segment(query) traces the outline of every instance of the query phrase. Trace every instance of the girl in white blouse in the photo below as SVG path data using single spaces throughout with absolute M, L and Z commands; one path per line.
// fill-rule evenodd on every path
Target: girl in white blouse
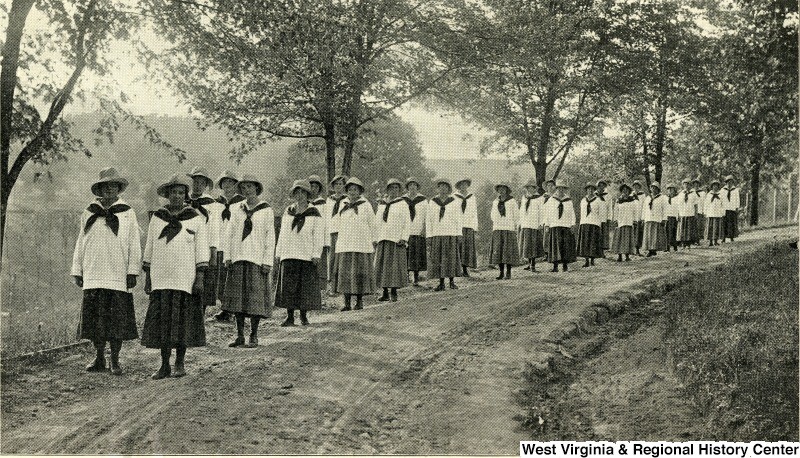
M 436 183 L 438 194 L 429 201 L 426 212 L 426 231 L 428 250 L 428 278 L 439 278 L 439 284 L 434 291 L 445 291 L 445 278 L 449 278 L 449 285 L 451 289 L 457 289 L 454 278 L 462 275 L 462 265 L 459 240 L 463 233 L 462 221 L 463 217 L 459 202 L 451 195 L 452 187 L 449 181 L 445 179 L 438 179 Z
M 322 214 L 318 207 L 311 204 L 312 186 L 307 180 L 296 180 L 290 190 L 294 203 L 287 208 L 281 219 L 281 228 L 278 238 L 275 254 L 275 261 L 278 265 L 277 282 L 275 288 L 275 306 L 287 309 L 287 319 L 280 325 L 285 327 L 294 325 L 294 310 L 300 310 L 301 325 L 308 325 L 307 311 L 319 310 L 322 306 L 319 270 L 325 270 L 325 264 L 320 260 L 327 235 Z
M 510 279 L 512 265 L 519 263 L 519 249 L 516 230 L 519 220 L 518 205 L 511 195 L 511 187 L 506 183 L 502 183 L 495 186 L 498 197 L 493 201 L 490 213 L 493 228 L 490 249 L 490 264 L 498 266 L 500 272 L 496 280 Z
M 629 185 L 622 183 L 619 188 L 620 194 L 614 207 L 614 217 L 616 224 L 611 246 L 611 251 L 618 254 L 617 262 L 621 262 L 623 254 L 625 257 L 625 262 L 630 261 L 630 255 L 636 253 L 636 235 L 634 227 L 637 215 L 639 202 L 631 196 L 632 189 Z
M 342 201 L 342 205 L 338 215 L 338 239 L 336 245 L 336 265 L 334 275 L 334 291 L 338 294 L 343 294 L 345 305 L 341 311 L 350 311 L 352 296 L 356 297 L 355 310 L 363 309 L 363 295 L 373 294 L 375 290 L 375 278 L 372 257 L 376 243 L 375 236 L 375 214 L 371 204 L 363 195 L 365 188 L 362 182 L 358 179 L 353 177 L 348 180 L 345 186 L 347 197 Z
M 577 256 L 584 257 L 585 261 L 584 267 L 588 267 L 595 264 L 595 258 L 599 258 L 603 257 L 603 238 L 602 225 L 605 221 L 605 215 L 603 212 L 604 202 L 596 194 L 596 186 L 592 183 L 587 183 L 584 188 L 587 195 L 580 201 L 580 223 L 578 232 L 577 251 Z
M 542 210 L 544 199 L 538 192 L 538 187 L 534 181 L 530 181 L 525 186 L 525 194 L 520 202 L 519 212 L 520 242 L 520 256 L 528 261 L 527 269 L 533 272 L 536 272 L 535 266 L 536 258 L 544 255 L 542 243 L 542 229 L 543 212 Z
M 719 239 L 724 237 L 724 222 L 725 210 L 724 205 L 720 191 L 720 182 L 714 179 L 711 183 L 711 190 L 706 194 L 704 205 L 705 214 L 707 218 L 706 227 L 706 232 L 705 236 L 711 246 L 719 245 Z
M 568 264 L 576 261 L 576 244 L 573 230 L 576 220 L 573 202 L 567 193 L 569 188 L 565 183 L 557 183 L 555 193 L 548 201 L 546 205 L 548 216 L 546 222 L 549 228 L 548 243 L 548 260 L 553 263 L 553 272 L 558 272 L 558 264 L 562 264 L 564 272 L 568 270 Z
M 398 301 L 398 288 L 404 287 L 408 282 L 407 265 L 407 243 L 410 232 L 410 217 L 409 206 L 401 196 L 401 182 L 393 178 L 388 180 L 386 188 L 387 198 L 379 205 L 376 213 L 377 243 L 375 255 L 375 273 L 377 286 L 383 289 L 383 294 L 378 301 Z

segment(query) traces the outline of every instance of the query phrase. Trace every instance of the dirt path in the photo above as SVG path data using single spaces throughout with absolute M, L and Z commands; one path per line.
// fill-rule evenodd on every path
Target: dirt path
M 148 377 L 158 364 L 158 353 L 129 343 L 123 352 L 124 376 L 83 373 L 86 354 L 63 357 L 54 364 L 5 367 L 2 388 L 2 453 L 16 453 L 209 454 L 271 453 L 276 454 L 349 453 L 448 454 L 518 454 L 518 441 L 529 437 L 515 418 L 522 413 L 513 396 L 523 384 L 521 375 L 526 363 L 541 362 L 558 347 L 544 338 L 576 318 L 587 305 L 619 292 L 634 292 L 671 270 L 692 271 L 707 269 L 730 256 L 770 240 L 796 235 L 797 227 L 747 233 L 738 242 L 713 249 L 697 249 L 619 264 L 602 259 L 594 269 L 581 269 L 577 263 L 570 273 L 530 273 L 518 270 L 511 281 L 495 282 L 493 270 L 461 283 L 460 290 L 434 294 L 430 289 L 404 290 L 398 303 L 368 306 L 363 312 L 315 314 L 312 327 L 277 328 L 278 314 L 263 327 L 260 349 L 227 349 L 232 329 L 226 326 L 208 325 L 209 347 L 188 351 L 186 378 L 151 381 Z

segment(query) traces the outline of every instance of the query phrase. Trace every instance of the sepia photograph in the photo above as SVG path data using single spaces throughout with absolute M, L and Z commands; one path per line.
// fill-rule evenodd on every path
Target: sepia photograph
M 794 0 L 0 0 L 0 455 L 432 455 L 590 457 L 748 457 L 800 455 L 799 290 L 798 2 Z

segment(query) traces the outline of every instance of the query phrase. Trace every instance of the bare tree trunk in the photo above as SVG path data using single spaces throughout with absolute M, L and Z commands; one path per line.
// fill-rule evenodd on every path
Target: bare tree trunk
M 347 176 L 350 176 L 352 167 L 352 161 L 353 153 L 356 141 L 358 137 L 357 127 L 351 126 L 348 128 L 351 129 L 346 135 L 344 143 L 344 151 L 342 165 L 342 173 Z
M 542 116 L 541 128 L 538 142 L 536 150 L 536 159 L 532 160 L 536 173 L 537 179 L 542 183 L 546 180 L 547 160 L 547 153 L 551 138 L 550 137 L 553 122 L 554 108 L 557 97 L 557 92 L 555 86 L 556 82 L 554 78 L 551 78 L 551 84 L 546 95 L 544 110 Z
M 666 122 L 667 108 L 661 98 L 658 103 L 659 107 L 656 119 L 655 145 L 654 164 L 654 180 L 658 182 L 662 182 L 663 164 L 663 158 L 664 146 L 666 135 Z
M 0 179 L 1 183 L 0 188 L 0 270 L 2 270 L 2 258 L 5 230 L 7 205 L 16 177 L 9 177 L 10 147 L 10 140 L 12 129 L 12 119 L 14 94 L 17 82 L 17 72 L 21 41 L 26 21 L 35 0 L 13 0 L 8 15 L 8 23 L 2 55 L 2 61 L 0 71 Z
M 751 167 L 750 184 L 751 198 L 749 204 L 749 223 L 752 227 L 758 225 L 759 221 L 759 199 L 760 181 L 761 159 L 759 153 L 754 153 L 751 157 Z M 757 148 L 761 148 L 760 144 Z
M 335 155 L 336 147 L 336 142 L 335 123 L 324 123 L 324 137 L 326 148 L 326 164 L 328 183 L 331 182 L 336 174 L 336 159 Z

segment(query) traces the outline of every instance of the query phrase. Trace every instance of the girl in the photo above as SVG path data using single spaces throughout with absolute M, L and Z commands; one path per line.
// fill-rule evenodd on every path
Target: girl
M 537 185 L 534 181 L 530 181 L 525 186 L 525 197 L 520 201 L 519 214 L 519 224 L 521 237 L 520 246 L 520 256 L 528 261 L 530 272 L 536 272 L 535 266 L 536 258 L 544 255 L 541 230 L 542 220 L 542 208 L 544 198 L 539 195 Z
M 697 195 L 689 189 L 691 180 L 687 178 L 682 181 L 682 191 L 677 195 L 678 220 L 676 240 L 686 249 L 696 242 L 697 227 L 696 214 L 698 204 L 697 201 Z
M 552 216 L 549 210 L 555 207 L 547 205 L 548 202 L 555 193 L 556 191 L 556 185 L 555 180 L 551 179 L 544 182 L 545 191 L 543 195 L 542 206 L 542 226 L 543 250 L 546 258 L 547 257 L 549 248 L 549 229 L 548 222 Z
M 557 272 L 559 263 L 563 264 L 563 271 L 567 272 L 569 263 L 576 261 L 576 246 L 574 234 L 572 229 L 575 224 L 575 213 L 571 198 L 567 195 L 568 187 L 565 183 L 557 183 L 555 187 L 555 193 L 546 204 L 548 216 L 546 223 L 549 227 L 548 248 L 548 260 L 553 263 L 553 272 Z
M 636 237 L 634 229 L 634 224 L 636 217 L 638 201 L 631 197 L 632 188 L 626 184 L 622 183 L 619 188 L 620 195 L 617 200 L 615 208 L 615 219 L 617 227 L 615 231 L 611 247 L 611 251 L 618 254 L 617 262 L 622 262 L 622 256 L 625 255 L 625 262 L 630 261 L 630 255 L 636 252 Z
M 678 206 L 677 189 L 672 183 L 667 186 L 667 193 L 666 214 L 667 218 L 666 225 L 667 247 L 666 251 L 668 252 L 671 246 L 677 252 L 677 232 L 679 212 Z
M 578 233 L 577 252 L 577 256 L 584 257 L 585 261 L 583 267 L 588 267 L 595 264 L 595 258 L 603 257 L 602 226 L 605 216 L 602 212 L 603 202 L 597 197 L 595 184 L 587 183 L 585 186 L 586 196 L 580 201 L 580 224 Z
M 611 206 L 611 202 L 607 198 L 608 193 L 606 190 L 608 183 L 603 179 L 597 181 L 597 190 L 595 194 L 597 197 L 598 201 L 595 206 L 597 207 L 598 214 L 601 224 L 601 232 L 602 250 L 609 250 L 610 238 Z
M 311 175 L 308 179 L 310 186 L 311 194 L 309 198 L 311 204 L 316 207 L 321 215 L 325 215 L 322 220 L 323 226 L 323 231 L 325 231 L 325 237 L 323 250 L 320 258 L 322 266 L 327 266 L 328 262 L 331 243 L 327 228 L 327 220 L 326 216 L 328 215 L 326 198 L 321 196 L 323 189 L 323 185 L 321 179 L 318 175 Z M 326 267 L 323 269 L 318 269 L 319 279 L 319 286 L 322 291 L 327 290 L 328 278 L 328 271 Z
M 331 180 L 330 185 L 333 192 L 327 199 L 325 211 L 327 222 L 327 230 L 329 234 L 330 246 L 330 258 L 327 266 L 328 270 L 327 275 L 329 283 L 333 281 L 333 273 L 335 266 L 336 246 L 338 238 L 339 224 L 339 212 L 341 211 L 342 201 L 347 197 L 344 193 L 344 189 L 347 179 L 342 175 L 337 175 Z
M 301 325 L 309 325 L 307 314 L 308 310 L 319 310 L 322 306 L 319 270 L 325 270 L 325 264 L 320 260 L 327 235 L 322 214 L 318 208 L 309 202 L 314 193 L 311 183 L 305 180 L 296 180 L 290 189 L 294 203 L 287 208 L 281 219 L 281 228 L 276 247 L 275 261 L 279 267 L 275 289 L 275 306 L 287 309 L 287 318 L 280 326 L 294 326 L 294 310 L 300 310 Z
M 652 182 L 650 188 L 652 193 L 644 199 L 643 214 L 643 218 L 644 223 L 643 232 L 643 246 L 648 252 L 647 257 L 651 257 L 656 255 L 658 251 L 666 251 L 667 247 L 667 241 L 665 225 L 667 217 L 666 212 L 667 199 L 660 194 L 661 188 L 659 182 Z
M 632 196 L 636 201 L 638 205 L 638 208 L 635 221 L 636 245 L 636 254 L 640 256 L 640 250 L 643 244 L 644 225 L 643 216 L 643 211 L 644 201 L 647 196 L 642 190 L 641 192 L 642 186 L 638 180 L 633 180 L 633 191 Z
M 706 233 L 706 222 L 707 218 L 705 208 L 706 197 L 708 193 L 701 185 L 700 178 L 696 177 L 692 182 L 693 190 L 691 190 L 695 193 L 697 205 L 696 206 L 697 215 L 696 220 L 696 231 L 694 240 L 697 245 L 699 245 L 701 239 L 703 239 Z
M 460 243 L 461 251 L 461 259 L 463 271 L 463 276 L 470 277 L 468 268 L 476 269 L 477 265 L 477 261 L 475 241 L 475 233 L 478 227 L 478 218 L 476 201 L 474 195 L 467 192 L 471 184 L 471 179 L 466 178 L 458 181 L 455 185 L 457 190 L 453 195 L 459 201 L 462 214 L 463 230 Z
M 225 261 L 228 271 L 223 309 L 235 315 L 237 328 L 237 338 L 228 346 L 253 348 L 258 346 L 258 328 L 261 318 L 271 317 L 270 272 L 274 261 L 275 245 L 275 230 L 274 213 L 270 205 L 259 197 L 263 191 L 263 185 L 255 176 L 245 174 L 236 186 L 246 200 L 238 205 L 232 215 L 227 235 L 230 245 L 229 252 L 225 252 Z M 249 318 L 251 329 L 248 342 L 245 346 L 244 332 L 245 318 Z
M 336 263 L 334 275 L 334 291 L 338 294 L 344 294 L 345 306 L 340 310 L 345 311 L 351 310 L 351 299 L 355 294 L 356 298 L 355 310 L 363 309 L 363 296 L 367 294 L 373 294 L 375 287 L 375 279 L 372 258 L 376 243 L 375 236 L 375 214 L 369 201 L 363 197 L 364 187 L 363 183 L 357 178 L 350 178 L 345 185 L 347 196 L 342 203 L 342 207 L 339 213 L 339 234 L 337 242 Z
M 205 217 L 206 225 L 206 231 L 210 252 L 209 267 L 204 277 L 205 281 L 202 296 L 196 297 L 204 311 L 210 306 L 216 306 L 217 294 L 217 281 L 218 271 L 217 254 L 220 244 L 221 214 L 224 208 L 222 204 L 213 199 L 207 191 L 213 188 L 214 182 L 203 168 L 195 167 L 188 175 L 192 180 L 192 193 L 189 200 L 189 204 Z
M 92 340 L 96 351 L 95 359 L 85 368 L 91 372 L 106 370 L 105 353 L 105 342 L 109 342 L 111 350 L 111 374 L 122 375 L 119 358 L 123 340 L 138 339 L 138 334 L 131 290 L 136 285 L 141 263 L 141 250 L 138 221 L 135 212 L 118 196 L 128 185 L 127 179 L 119 176 L 115 168 L 107 168 L 100 171 L 98 181 L 91 185 L 91 192 L 97 197 L 81 215 L 78 237 L 76 241 L 71 271 L 75 284 L 83 289 L 83 299 L 79 329 L 79 338 Z
M 427 270 L 426 233 L 426 216 L 428 204 L 427 199 L 424 195 L 418 193 L 420 186 L 418 182 L 415 178 L 411 177 L 406 180 L 405 185 L 407 192 L 403 197 L 409 208 L 411 222 L 408 243 L 408 270 L 413 272 L 413 286 L 419 286 L 419 272 Z
M 457 289 L 454 279 L 462 274 L 462 265 L 459 246 L 459 237 L 463 234 L 462 215 L 459 202 L 451 195 L 452 187 L 449 181 L 445 179 L 439 179 L 436 183 L 438 195 L 429 201 L 426 212 L 426 241 L 429 250 L 428 273 L 428 278 L 439 278 L 439 284 L 434 291 L 445 291 L 445 285 L 444 279 L 449 277 L 449 285 L 451 289 Z
M 393 178 L 386 183 L 387 199 L 379 205 L 376 215 L 377 241 L 375 260 L 375 271 L 377 286 L 383 289 L 383 294 L 378 301 L 397 301 L 397 289 L 404 287 L 408 281 L 407 252 L 407 244 L 411 224 L 409 208 L 405 201 L 401 196 L 401 182 Z
M 733 242 L 735 237 L 738 237 L 738 212 L 740 204 L 740 194 L 739 189 L 735 187 L 733 175 L 728 175 L 725 178 L 726 187 L 722 188 L 723 203 L 723 207 L 725 211 L 723 228 L 722 243 L 728 238 Z
M 150 221 L 143 262 L 143 269 L 146 273 L 145 292 L 151 296 L 143 327 L 141 343 L 148 348 L 159 348 L 161 352 L 161 368 L 151 376 L 154 380 L 171 376 L 180 377 L 186 375 L 184 364 L 185 354 L 188 347 L 206 346 L 203 309 L 193 297 L 202 294 L 205 274 L 210 256 L 205 218 L 196 210 L 186 204 L 191 184 L 185 176 L 176 174 L 158 188 L 158 194 L 168 199 L 168 204 L 154 213 Z M 172 348 L 176 349 L 175 367 L 172 372 L 169 362 Z
M 220 215 L 220 239 L 217 254 L 218 270 L 219 272 L 217 292 L 217 298 L 222 302 L 224 298 L 224 293 L 225 283 L 227 276 L 227 269 L 224 263 L 224 253 L 228 251 L 229 240 L 227 239 L 228 229 L 232 213 L 232 206 L 243 201 L 244 197 L 239 194 L 237 188 L 238 179 L 233 172 L 226 170 L 222 174 L 217 181 L 217 186 L 222 190 L 222 194 L 217 198 L 217 202 L 222 205 Z M 217 321 L 227 322 L 230 318 L 230 314 L 224 310 L 222 310 L 214 316 Z
M 493 201 L 490 214 L 493 228 L 490 249 L 490 263 L 498 265 L 500 273 L 496 280 L 511 279 L 511 266 L 518 263 L 519 249 L 516 230 L 519 219 L 518 204 L 512 199 L 510 186 L 504 182 L 495 186 L 498 197 Z
M 725 211 L 723 201 L 720 195 L 720 182 L 714 179 L 711 183 L 711 191 L 706 195 L 706 199 L 704 203 L 704 208 L 707 219 L 705 236 L 709 243 L 709 247 L 719 245 L 719 239 L 724 237 L 724 220 Z

